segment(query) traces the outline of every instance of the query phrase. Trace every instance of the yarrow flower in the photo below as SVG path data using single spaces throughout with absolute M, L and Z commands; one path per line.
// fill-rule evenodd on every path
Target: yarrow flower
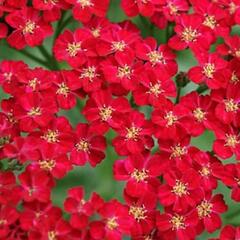
M 221 0 L 217 1 L 201 0 L 111 0 L 0 0 L 0 189 L 0 240 L 119 240 L 123 239 L 144 240 L 183 240 L 206 239 L 235 240 L 240 238 L 237 214 L 240 196 L 240 38 L 237 33 L 240 20 L 240 0 Z

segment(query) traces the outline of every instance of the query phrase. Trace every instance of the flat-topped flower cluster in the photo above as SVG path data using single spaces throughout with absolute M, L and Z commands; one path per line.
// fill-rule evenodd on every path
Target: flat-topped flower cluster
M 228 208 L 223 195 L 216 190 L 220 182 L 231 189 L 231 199 L 240 203 L 240 116 L 240 36 L 231 34 L 233 27 L 240 23 L 240 0 L 221 0 L 217 1 L 197 0 L 121 0 L 121 7 L 130 19 L 120 23 L 111 23 L 106 16 L 110 4 L 109 0 L 0 0 L 0 36 L 10 47 L 21 51 L 27 46 L 39 48 L 43 54 L 49 56 L 46 62 L 28 51 L 27 56 L 43 65 L 32 69 L 24 61 L 3 60 L 0 64 L 0 85 L 8 97 L 1 101 L 0 124 L 0 157 L 1 161 L 0 184 L 0 240 L 119 240 L 127 236 L 135 240 L 193 240 L 205 231 L 212 233 L 220 229 L 219 240 L 232 240 L 240 238 L 240 228 L 229 225 L 223 227 L 221 216 Z M 106 150 L 111 144 L 120 158 L 114 162 L 112 171 L 115 181 L 125 181 L 122 203 L 112 196 L 112 200 L 107 201 L 94 191 L 89 199 L 85 198 L 84 186 L 69 188 L 63 210 L 52 203 L 51 194 L 57 179 L 61 179 L 76 166 L 82 166 L 89 162 L 92 168 L 104 161 L 108 161 Z M 159 45 L 153 36 L 142 38 L 141 32 L 131 19 L 138 15 L 168 33 L 167 43 Z M 199 63 L 185 72 L 180 72 L 177 60 L 177 52 L 188 48 Z M 201 136 L 205 131 L 211 131 L 216 136 L 211 151 L 204 151 L 190 143 L 192 138 Z M 86 120 L 73 127 L 68 118 L 59 114 L 60 110 L 68 110 L 78 107 L 79 103 L 85 106 L 78 113 Z M 55 36 L 51 55 L 42 47 L 43 41 L 51 35 Z M 190 82 L 195 83 L 196 89 L 181 97 L 181 90 Z M 71 19 L 79 26 L 73 30 L 64 29 Z M 223 160 L 235 157 L 235 162 L 226 164 Z M 115 134 L 114 139 L 106 139 L 110 130 Z M 64 69 L 59 65 L 63 60 L 69 65 Z

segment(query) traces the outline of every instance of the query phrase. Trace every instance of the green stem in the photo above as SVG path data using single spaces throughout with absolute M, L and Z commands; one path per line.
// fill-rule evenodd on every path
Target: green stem
M 205 85 L 200 85 L 196 90 L 199 94 L 204 92 L 208 90 L 208 89 L 207 85 L 203 84 Z
M 46 62 L 40 58 L 39 58 L 25 50 L 22 50 L 17 52 L 27 57 L 40 64 L 49 69 L 52 67 Z
M 72 20 L 72 16 L 71 15 L 67 18 L 65 18 L 67 19 L 60 24 L 62 25 L 57 26 L 55 33 L 55 37 L 54 40 L 58 37 L 63 30 Z
M 66 11 L 65 11 L 61 13 L 63 14 L 62 15 L 60 20 L 59 20 L 57 25 L 55 31 L 53 39 L 54 42 L 57 37 L 58 37 L 59 33 L 58 35 L 58 30 L 60 27 L 61 26 L 66 14 Z
M 176 96 L 175 104 L 179 103 L 180 98 L 181 94 L 182 87 L 180 85 L 177 89 L 177 98 Z
M 50 65 L 52 70 L 57 70 L 59 69 L 58 64 L 53 56 L 49 54 L 47 50 L 46 50 L 44 46 L 41 45 L 39 46 L 38 47 L 39 50 L 45 58 L 46 60 Z

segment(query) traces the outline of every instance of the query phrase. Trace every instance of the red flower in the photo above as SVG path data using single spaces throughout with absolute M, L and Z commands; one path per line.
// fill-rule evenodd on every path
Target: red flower
M 101 90 L 102 85 L 103 81 L 103 77 L 100 71 L 100 69 L 99 62 L 96 60 L 98 59 L 89 59 L 87 63 L 86 63 L 80 68 L 76 70 L 76 74 L 78 74 L 78 77 L 82 84 L 82 87 L 85 92 L 90 93 L 88 92 L 93 92 Z
M 229 164 L 224 166 L 222 170 L 218 172 L 219 177 L 225 185 L 231 188 L 232 189 L 231 194 L 231 198 L 236 201 L 239 202 L 240 202 L 240 187 L 239 183 L 240 175 L 240 165 L 239 163 L 237 164 Z
M 191 92 L 181 98 L 180 104 L 188 109 L 188 113 L 181 121 L 183 124 L 188 133 L 192 136 L 198 136 L 202 134 L 205 130 L 206 128 L 210 128 L 211 122 L 215 122 L 217 120 L 212 115 L 212 111 L 214 111 L 215 104 L 212 100 L 210 96 L 206 95 L 200 95 L 196 92 Z
M 19 83 L 23 84 L 23 89 L 24 93 L 35 92 L 42 92 L 45 90 L 49 90 L 52 86 L 52 80 L 55 79 L 55 74 L 54 72 L 45 70 L 41 68 L 37 68 L 33 69 L 23 69 L 17 74 Z
M 217 188 L 218 185 L 216 176 L 215 175 L 215 174 L 222 166 L 220 162 L 217 158 L 210 156 L 211 155 L 206 153 L 206 152 L 199 151 L 190 155 L 193 160 L 193 163 L 192 163 L 195 170 L 197 170 L 201 177 L 201 184 L 202 188 L 206 191 L 210 191 Z
M 15 206 L 21 199 L 21 195 L 20 188 L 16 183 L 16 178 L 14 174 L 12 172 L 8 171 L 6 172 L 1 172 L 0 175 L 0 204 L 4 204 L 4 205 L 13 203 Z
M 178 212 L 183 212 L 187 211 L 190 207 L 194 207 L 199 200 L 202 196 L 202 192 L 200 188 L 200 181 L 199 183 L 200 178 L 196 171 L 188 167 L 184 172 L 176 171 L 168 171 L 164 176 L 166 183 L 160 186 L 158 195 L 161 204 L 166 207 L 172 207 L 173 211 Z
M 58 104 L 60 108 L 66 109 L 70 109 L 74 107 L 76 105 L 77 99 L 76 101 L 77 91 L 81 90 L 80 89 L 82 85 L 74 71 L 70 71 L 64 70 L 56 74 L 56 78 L 54 80 L 54 84 L 56 87 L 56 99 Z
M 219 194 L 217 194 L 213 196 L 210 195 L 212 194 L 206 194 L 205 198 L 198 204 L 196 208 L 197 208 L 198 216 L 200 220 L 200 227 L 203 231 L 205 229 L 210 233 L 214 232 L 217 229 L 221 227 L 222 223 L 221 219 L 219 215 L 220 214 L 228 210 L 226 209 L 228 208 L 223 199 L 223 195 Z
M 220 125 L 221 127 L 217 129 L 215 129 L 216 140 L 214 142 L 213 146 L 213 150 L 217 155 L 223 159 L 227 159 L 231 157 L 234 154 L 236 154 L 236 157 L 239 161 L 240 157 L 240 140 L 239 131 L 235 128 L 231 127 L 231 125 Z
M 0 39 L 3 39 L 7 36 L 8 32 L 8 28 L 6 24 L 2 23 L 0 23 Z
M 163 171 L 163 167 L 164 163 L 161 160 L 160 155 L 149 156 L 151 155 L 133 155 L 123 160 L 119 160 L 115 162 L 113 168 L 114 178 L 119 181 L 127 181 L 126 188 L 126 193 L 134 197 L 140 197 L 149 191 L 156 192 L 157 186 L 159 182 L 156 177 L 160 176 Z
M 85 228 L 88 224 L 89 219 L 88 218 L 92 215 L 94 211 L 99 209 L 103 204 L 103 200 L 95 193 L 93 193 L 90 200 L 88 201 L 84 200 L 84 191 L 83 187 L 75 187 L 68 190 L 68 196 L 65 201 L 64 203 L 64 207 L 65 211 L 71 214 L 71 217 L 70 222 L 71 226 L 77 229 L 79 228 L 81 229 Z
M 239 61 L 240 57 L 240 50 L 239 52 L 240 46 L 240 37 L 236 35 L 232 36 L 225 37 L 224 42 L 224 43 L 217 46 L 217 50 L 220 54 L 225 56 L 230 55 L 236 57 Z M 240 8 L 238 9 L 240 10 Z M 238 12 L 240 13 L 240 11 Z
M 31 46 L 29 47 L 34 47 L 38 45 L 41 45 L 44 39 L 52 34 L 52 28 L 49 24 L 44 21 L 43 20 L 41 16 L 39 16 L 39 11 L 29 7 L 26 7 L 21 10 L 15 11 L 6 16 L 6 21 L 12 28 L 16 29 L 8 36 L 7 40 L 9 44 L 13 47 L 17 49 L 22 49 L 27 45 Z
M 14 111 L 14 114 L 17 120 L 19 120 L 20 127 L 21 131 L 26 131 L 30 132 L 37 128 L 38 127 L 46 127 L 51 120 L 53 119 L 54 115 L 57 111 L 57 107 L 52 97 L 41 95 L 37 93 L 30 93 L 22 95 L 19 99 L 19 102 Z
M 116 152 L 121 156 L 138 153 L 144 152 L 145 148 L 150 150 L 153 146 L 153 140 L 151 136 L 152 134 L 152 126 L 150 122 L 146 120 L 145 119 L 143 114 L 137 111 L 132 111 L 121 119 L 121 124 L 119 124 L 119 126 L 116 130 L 119 135 L 115 138 L 114 138 L 112 143 L 114 147 Z
M 149 65 L 155 68 L 160 68 L 161 70 L 165 70 L 171 77 L 177 73 L 177 69 L 178 67 L 175 60 L 176 56 L 175 55 L 169 48 L 167 45 L 163 45 L 157 46 L 157 43 L 155 39 L 150 37 L 145 40 L 136 44 L 136 53 L 137 57 L 149 63 Z
M 53 187 L 54 183 L 53 183 L 51 178 L 45 172 L 41 170 L 31 169 L 31 167 L 28 167 L 25 171 L 18 176 L 19 181 L 20 181 L 23 193 L 22 194 L 24 201 L 30 202 L 36 200 L 40 201 L 41 202 L 49 202 L 50 200 L 50 195 L 52 186 Z
M 104 18 L 94 17 L 88 22 L 83 24 L 85 30 L 89 31 L 94 38 L 101 38 L 102 34 L 106 32 L 111 28 L 111 24 L 108 19 Z
M 161 139 L 158 141 L 160 152 L 160 157 L 165 161 L 169 168 L 173 166 L 175 166 L 178 168 L 185 168 L 191 166 L 192 163 L 191 154 L 192 153 L 196 152 L 196 148 L 191 146 L 190 145 L 190 136 L 188 135 L 181 135 L 172 139 L 168 139 L 170 140 L 165 139 Z
M 155 70 L 146 68 L 144 72 L 139 77 L 139 83 L 140 83 L 137 87 L 133 92 L 133 96 L 136 103 L 136 104 L 141 106 L 144 105 L 149 105 L 156 106 L 156 107 L 165 103 L 167 97 L 176 97 L 176 87 L 174 83 L 164 71 L 160 69 Z
M 45 148 L 41 148 L 40 151 L 40 157 L 37 161 L 32 163 L 33 167 L 34 168 L 43 170 L 50 173 L 53 177 L 58 178 L 63 178 L 66 174 L 66 173 L 72 169 L 72 165 L 67 156 L 68 155 L 63 154 L 59 154 L 54 146 L 46 146 Z
M 193 82 L 198 83 L 206 83 L 209 88 L 214 89 L 223 88 L 226 86 L 226 82 L 225 73 L 227 65 L 227 62 L 222 59 L 215 53 L 209 54 L 205 52 L 206 53 L 197 54 L 196 56 L 199 62 L 200 66 L 193 67 L 189 70 L 188 75 L 188 76 Z
M 105 224 L 105 239 L 108 240 L 120 240 L 124 234 L 129 234 L 129 231 L 132 225 L 131 218 L 130 219 L 128 208 L 119 202 L 115 200 L 113 200 L 106 203 L 99 209 L 99 213 L 101 217 L 102 217 Z
M 135 60 L 134 52 L 132 51 L 127 51 L 129 52 L 125 54 L 123 53 L 117 53 L 115 54 L 115 58 L 110 58 L 105 62 L 102 63 L 102 69 L 105 77 L 108 82 L 112 83 L 119 83 L 127 90 L 131 90 L 135 89 L 138 83 L 138 78 L 142 71 L 142 66 L 141 62 Z
M 217 91 L 213 91 L 211 95 L 213 101 L 215 101 L 218 103 L 215 109 L 215 114 L 218 119 L 222 122 L 226 124 L 235 123 L 237 122 L 237 116 L 239 115 L 240 111 L 240 94 L 238 85 L 229 85 L 226 89 Z
M 47 215 L 42 218 L 39 222 L 36 231 L 30 232 L 29 240 L 39 239 L 43 240 L 48 239 L 63 239 L 70 240 L 71 238 L 71 230 L 72 230 L 69 224 L 66 220 L 63 220 L 61 216 L 62 214 L 57 209 L 57 213 L 55 208 L 53 208 L 48 211 Z
M 22 229 L 28 231 L 37 227 L 38 224 L 42 217 L 43 217 L 48 214 L 46 213 L 53 208 L 51 204 L 37 201 L 33 201 L 31 202 L 24 202 L 23 206 L 24 208 L 24 209 L 20 216 L 20 224 Z M 61 214 L 61 210 L 60 209 L 55 207 L 56 211 L 60 212 Z
M 182 240 L 188 240 L 195 239 L 196 235 L 197 235 L 196 230 L 196 226 L 198 222 L 198 217 L 196 211 L 192 211 L 190 212 L 185 214 L 171 213 L 165 213 L 158 215 L 157 216 L 157 225 L 158 229 L 162 235 L 161 234 L 161 239 L 166 240 L 173 240 L 177 239 Z
M 2 61 L 0 65 L 0 84 L 5 92 L 11 94 L 11 95 L 15 95 L 15 93 L 19 91 L 18 75 L 21 71 L 25 71 L 27 69 L 27 65 L 24 62 L 20 61 L 10 61 L 4 60 L 6 61 Z
M 75 141 L 74 147 L 71 152 L 71 162 L 77 165 L 84 165 L 88 160 L 92 167 L 94 167 L 102 161 L 105 157 L 104 151 L 106 147 L 106 141 L 104 137 L 100 135 L 96 135 L 94 131 L 89 125 L 85 124 L 79 123 L 76 128 L 76 132 Z
M 114 128 L 119 124 L 118 122 L 122 114 L 127 114 L 130 110 L 130 106 L 126 98 L 121 97 L 117 98 L 112 98 L 111 93 L 110 91 L 102 90 L 96 92 L 92 94 L 92 96 L 87 102 L 82 112 L 86 118 L 91 124 L 97 134 L 102 134 L 106 132 L 109 128 L 110 126 Z
M 156 126 L 156 130 L 154 134 L 157 138 L 164 139 L 174 139 L 178 137 L 186 134 L 186 131 L 184 127 L 184 123 L 181 121 L 185 115 L 187 115 L 188 111 L 187 108 L 182 105 L 178 104 L 179 105 L 175 105 L 169 100 L 158 106 L 157 107 L 152 113 L 152 121 Z
M 63 117 L 58 117 L 54 119 L 49 123 L 47 127 L 46 127 L 40 130 L 42 131 L 35 132 L 31 135 L 37 138 L 36 139 L 41 146 L 42 147 L 56 147 L 56 151 L 59 153 L 66 153 L 71 150 L 73 145 L 72 132 L 72 128 L 69 122 L 66 118 L 62 116 Z
M 0 205 L 0 217 L 1 221 L 0 230 L 0 238 L 5 239 L 7 239 L 9 233 L 10 235 L 12 230 L 11 228 L 11 224 L 12 224 L 18 219 L 19 215 L 15 208 L 8 206 Z
M 100 2 L 97 0 L 67 0 L 65 1 L 73 5 L 73 16 L 75 19 L 85 23 L 86 22 L 90 21 L 90 20 L 94 14 L 95 15 L 99 17 L 104 17 L 106 14 L 110 1 L 108 0 L 104 0 Z
M 87 57 L 90 56 L 94 56 L 95 54 L 92 50 L 91 45 L 92 47 L 91 41 L 92 37 L 90 33 L 85 30 L 81 29 L 77 29 L 76 31 L 72 33 L 71 31 L 67 30 L 64 31 L 57 39 L 54 45 L 53 50 L 55 56 L 58 61 L 67 61 L 69 65 L 70 65 L 75 68 L 76 68 L 82 65 L 87 61 Z
M 67 10 L 69 8 L 69 4 L 66 3 L 65 0 L 33 0 L 33 6 L 34 8 L 39 10 L 43 10 L 43 16 L 44 20 L 48 22 L 48 21 L 52 22 L 53 21 L 59 20 L 61 16 L 61 9 Z
M 230 29 L 228 25 L 228 19 L 227 21 L 228 14 L 220 5 L 213 2 L 210 2 L 206 0 L 202 1 L 196 0 L 192 0 L 193 4 L 193 7 L 196 13 L 201 15 L 203 19 L 203 26 L 204 26 L 210 29 L 214 34 L 217 38 L 219 36 L 226 37 L 230 34 Z
M 5 156 L 11 159 L 16 159 L 21 163 L 23 163 L 29 160 L 29 159 L 34 160 L 38 159 L 39 158 L 39 154 L 37 150 L 37 143 L 34 137 L 25 137 L 27 138 L 19 137 L 19 136 L 14 138 L 12 143 L 6 144 L 4 148 L 4 152 Z
M 122 52 L 126 53 L 127 51 L 131 51 L 134 45 L 139 38 L 139 33 L 135 31 L 133 31 L 127 30 L 118 26 L 114 26 L 116 27 L 112 27 L 109 31 L 107 31 L 101 35 L 101 38 L 96 46 L 97 53 L 101 56 L 104 56 L 118 52 Z
M 234 240 L 240 238 L 240 227 L 236 227 L 229 225 L 228 225 L 224 227 L 221 232 L 220 236 L 220 240 Z
M 195 14 L 188 15 L 186 14 L 182 14 L 179 18 L 178 22 L 174 29 L 177 35 L 176 35 L 171 38 L 170 38 L 168 43 L 170 47 L 176 50 L 182 50 L 187 48 L 188 47 L 194 51 L 199 51 L 199 48 L 208 50 L 209 47 L 212 41 L 212 35 L 210 31 L 209 30 L 205 30 L 202 25 L 202 19 L 199 15 Z
M 156 196 L 155 194 L 148 192 L 150 193 L 144 194 L 139 198 L 132 198 L 125 193 L 124 192 L 124 196 L 128 206 L 128 212 L 131 218 L 131 227 L 130 231 L 133 238 L 139 236 L 146 235 L 150 234 L 153 230 L 154 229 L 156 212 L 155 209 L 157 201 Z
M 181 14 L 183 12 L 187 12 L 189 10 L 189 6 L 187 1 L 183 0 L 173 0 L 167 1 L 169 0 L 165 0 L 161 2 L 164 2 L 163 11 L 164 16 L 165 16 L 168 21 L 172 21 L 176 20 L 180 13 Z M 156 3 L 160 2 L 157 0 L 152 0 L 155 1 Z
M 139 14 L 143 15 L 144 16 L 148 17 L 152 16 L 155 10 L 155 7 L 152 1 L 132 0 L 122 0 L 121 3 L 121 5 L 126 15 L 130 17 L 133 17 Z

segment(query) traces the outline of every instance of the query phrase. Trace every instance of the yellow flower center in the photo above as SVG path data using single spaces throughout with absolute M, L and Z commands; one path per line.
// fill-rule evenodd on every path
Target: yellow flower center
M 152 94 L 156 97 L 159 97 L 157 96 L 163 92 L 163 90 L 161 88 L 161 83 L 157 83 L 153 85 L 151 82 L 149 86 L 149 91 L 146 93 Z
M 60 95 L 64 95 L 64 97 L 67 97 L 68 93 L 69 95 L 70 90 L 68 86 L 67 87 L 66 83 L 62 82 L 62 83 L 58 85 L 58 89 L 57 89 L 56 93 Z
M 205 21 L 204 19 L 203 25 L 204 25 L 212 29 L 214 29 L 216 27 L 217 23 L 217 22 L 214 16 L 210 15 L 210 17 L 208 14 L 205 18 Z
M 6 225 L 7 224 L 7 220 L 3 219 L 0 219 L 0 227 L 2 225 Z
M 201 204 L 197 206 L 197 209 L 198 215 L 200 218 L 209 217 L 212 211 L 212 207 L 213 207 L 212 203 L 209 202 L 205 200 L 204 200 L 200 203 Z
M 211 172 L 209 168 L 209 166 L 203 166 L 201 170 L 198 172 L 202 175 L 200 176 L 207 177 L 209 176 Z
M 235 100 L 231 98 L 229 99 L 224 100 L 225 108 L 226 112 L 235 112 L 239 109 L 239 105 L 238 103 L 234 101 Z
M 124 66 L 120 67 L 118 67 L 118 70 L 117 77 L 122 78 L 126 77 L 126 78 L 130 79 L 131 77 L 132 69 L 131 71 L 130 65 L 129 67 L 126 63 Z
M 146 215 L 147 211 L 144 206 L 140 207 L 141 206 L 130 206 L 129 213 L 130 214 L 132 215 L 137 222 L 141 222 L 139 221 L 146 219 L 147 216 Z
M 203 68 L 203 73 L 205 76 L 209 78 L 213 78 L 213 75 L 215 71 L 215 65 L 212 63 L 206 63 Z
M 100 75 L 96 73 L 96 67 L 94 66 L 90 66 L 88 67 L 83 69 L 81 74 L 80 77 L 81 78 L 89 78 L 89 81 L 92 82 L 93 82 L 93 79 L 98 76 Z
M 48 234 L 48 240 L 57 240 L 56 232 L 54 231 L 49 231 Z
M 52 171 L 53 169 L 56 165 L 56 161 L 52 159 L 47 159 L 45 160 L 39 161 L 40 168 L 46 171 Z
M 85 7 L 89 7 L 95 5 L 90 1 L 92 0 L 77 0 L 77 1 L 81 6 L 84 10 Z
M 75 42 L 71 43 L 68 43 L 66 51 L 67 51 L 70 57 L 75 57 L 81 49 L 81 42 Z
M 46 4 L 50 4 L 55 5 L 58 3 L 58 0 L 44 0 L 45 5 Z
M 91 30 L 92 35 L 96 38 L 100 36 L 100 34 L 101 28 L 99 27 L 96 28 Z
M 29 116 L 40 116 L 42 113 L 40 108 L 38 107 L 34 107 L 32 108 L 31 108 L 29 112 L 26 114 Z
M 158 63 L 165 64 L 166 64 L 166 62 L 163 56 L 163 53 L 155 50 L 156 51 L 152 51 L 147 54 L 148 57 L 150 62 L 154 65 Z
M 186 227 L 185 222 L 185 218 L 182 216 L 177 214 L 175 215 L 171 218 L 170 222 L 172 225 L 172 230 L 174 230 L 185 229 Z
M 29 80 L 28 85 L 30 87 L 34 90 L 36 90 L 36 87 L 39 82 L 37 78 L 33 78 L 32 80 Z
M 131 177 L 135 179 L 137 182 L 145 181 L 146 178 L 148 178 L 148 170 L 144 169 L 140 170 L 136 169 L 135 168 L 131 175 Z
M 3 74 L 5 81 L 10 82 L 11 82 L 11 81 L 13 74 L 12 72 L 7 72 L 9 73 L 6 72 Z
M 114 217 L 111 217 L 113 218 L 109 218 L 107 221 L 106 226 L 111 230 L 113 230 L 118 227 L 118 224 L 116 220 L 118 218 Z
M 127 46 L 125 42 L 123 41 L 113 41 L 112 44 L 112 50 L 117 51 L 124 51 L 124 50 L 126 47 Z
M 38 27 L 35 22 L 34 22 L 30 20 L 28 20 L 25 25 L 23 29 L 22 30 L 22 31 L 24 35 L 27 34 L 34 34 L 35 29 Z
M 178 7 L 174 4 L 173 4 L 171 1 L 168 5 L 170 12 L 171 15 L 177 15 L 178 11 Z
M 189 194 L 187 190 L 187 184 L 184 183 L 179 180 L 176 180 L 176 183 L 174 187 L 173 185 L 172 191 L 170 191 L 179 197 L 181 197 L 185 195 Z
M 137 141 L 138 139 L 138 137 L 141 131 L 141 128 L 140 128 L 133 126 L 129 128 L 126 128 L 127 132 L 126 137 L 127 140 L 132 140 Z
M 168 111 L 164 117 L 164 118 L 167 122 L 167 126 L 166 124 L 167 127 L 174 125 L 175 123 L 178 119 L 176 115 L 174 115 L 172 111 L 169 111 L 169 113 Z
M 239 79 L 236 74 L 235 71 L 233 71 L 231 76 L 230 83 L 235 84 L 239 82 Z
M 183 33 L 182 31 L 181 37 L 182 41 L 188 42 L 187 43 L 196 41 L 196 39 L 198 36 L 199 35 L 196 29 L 192 29 L 191 25 L 190 27 L 188 27 L 184 28 Z
M 237 7 L 234 2 L 230 2 L 229 5 L 229 12 L 231 15 L 234 14 L 237 8 Z
M 202 122 L 205 118 L 206 112 L 205 112 L 200 108 L 199 107 L 197 108 L 193 111 L 193 115 L 197 120 L 198 122 Z
M 187 150 L 185 146 L 183 147 L 179 144 L 176 145 L 172 147 L 171 146 L 171 150 L 172 152 L 170 158 L 180 158 L 185 155 L 187 154 Z
M 59 142 L 58 138 L 59 134 L 58 130 L 48 130 L 46 134 L 43 135 L 45 136 L 41 137 L 49 143 L 54 143 Z
M 79 151 L 89 152 L 90 146 L 90 144 L 85 139 L 81 139 L 75 146 L 78 152 Z
M 225 146 L 226 146 L 234 148 L 236 147 L 236 145 L 240 143 L 240 141 L 239 141 L 237 136 L 232 134 L 226 134 L 225 143 L 224 147 Z
M 104 107 L 99 108 L 99 114 L 102 121 L 107 121 L 112 118 L 112 114 L 114 110 L 111 106 L 105 107 L 107 106 L 102 106 Z

